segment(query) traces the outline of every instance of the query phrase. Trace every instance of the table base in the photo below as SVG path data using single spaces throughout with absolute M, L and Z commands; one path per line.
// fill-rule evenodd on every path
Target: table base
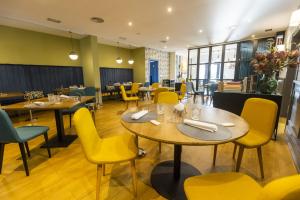
M 53 137 L 54 138 L 49 139 L 48 144 L 50 148 L 69 147 L 68 146 L 76 139 L 77 139 L 78 136 L 76 135 L 65 135 L 62 140 L 59 140 L 57 136 Z M 42 148 L 46 148 L 46 144 L 45 143 L 40 147 Z
M 162 196 L 168 199 L 177 200 L 185 200 L 186 198 L 184 191 L 183 184 L 186 178 L 193 176 L 200 175 L 200 171 L 191 165 L 188 164 L 184 162 L 181 162 L 180 176 L 178 179 L 174 178 L 174 162 L 172 161 L 167 161 L 160 163 L 152 170 L 151 177 L 151 183 L 153 188 Z

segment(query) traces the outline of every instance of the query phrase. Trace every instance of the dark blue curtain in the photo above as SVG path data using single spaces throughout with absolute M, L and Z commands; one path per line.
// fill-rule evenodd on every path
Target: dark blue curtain
M 120 83 L 127 82 L 133 82 L 133 69 L 127 68 L 110 68 L 100 67 L 100 76 L 102 92 L 106 90 L 106 85 L 111 85 L 118 82 Z
M 3 92 L 11 92 L 9 91 L 21 92 L 33 90 L 42 90 L 46 94 L 54 91 L 54 89 L 62 87 L 68 87 L 71 85 L 78 85 L 83 84 L 83 76 L 82 67 L 73 67 L 51 66 L 28 65 L 8 64 L 0 64 L 0 91 Z

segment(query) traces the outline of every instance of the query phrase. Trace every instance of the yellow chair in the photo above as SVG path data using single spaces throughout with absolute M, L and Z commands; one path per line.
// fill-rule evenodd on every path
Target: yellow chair
M 126 93 L 125 89 L 123 85 L 121 85 L 120 88 L 122 96 L 122 98 L 125 102 L 126 104 L 126 109 L 128 109 L 128 105 L 130 101 L 135 101 L 137 106 L 138 106 L 138 104 L 139 98 L 136 96 L 128 97 Z
M 151 88 L 155 89 L 155 90 L 159 88 L 159 83 L 153 83 L 151 86 Z M 151 92 L 151 96 L 154 96 L 155 94 L 155 92 Z
M 197 200 L 201 199 L 218 200 L 296 200 L 300 199 L 300 176 L 296 175 L 282 178 L 271 182 L 262 188 L 257 182 L 250 177 L 246 175 L 239 173 L 215 173 L 199 176 L 191 177 L 185 180 L 184 185 L 184 190 L 188 200 Z
M 178 99 L 181 101 L 185 96 L 187 91 L 186 86 L 186 84 L 184 83 L 182 83 L 180 88 L 180 92 L 178 96 Z
M 178 103 L 178 95 L 174 92 L 160 92 L 158 96 L 158 97 L 157 103 L 160 104 L 174 104 L 174 105 Z
M 261 175 L 262 178 L 264 178 L 263 164 L 262 157 L 262 151 L 261 147 L 266 144 L 270 141 L 274 130 L 276 119 L 278 107 L 276 103 L 270 100 L 259 98 L 251 98 L 246 101 L 242 112 L 241 117 L 245 119 L 249 125 L 249 132 L 243 137 L 235 141 L 234 142 L 235 146 L 234 147 L 233 158 L 235 157 L 235 153 L 238 145 L 239 147 L 238 160 L 237 158 L 236 171 L 238 172 L 240 168 L 241 163 L 243 154 L 245 148 L 257 148 L 257 152 L 259 160 Z M 217 145 L 215 145 L 214 152 L 213 164 L 215 164 L 217 151 Z
M 137 83 L 132 83 L 131 90 L 130 91 L 126 91 L 126 93 L 132 96 L 137 96 L 137 95 L 139 91 L 139 84 Z
M 166 88 L 159 88 L 155 90 L 154 93 L 155 93 L 154 98 L 154 103 L 157 103 L 158 99 L 159 93 L 164 92 L 168 92 L 168 89 Z
M 133 180 L 133 184 L 134 194 L 136 197 L 137 191 L 137 181 L 135 165 L 135 159 L 137 155 L 137 149 L 135 141 L 135 137 L 129 134 L 125 134 L 107 138 L 100 138 L 98 134 L 93 121 L 90 113 L 87 108 L 79 108 L 74 115 L 73 120 L 76 130 L 81 142 L 84 153 L 88 161 L 97 165 L 97 173 L 96 196 L 97 200 L 101 197 L 101 192 L 100 188 L 102 175 L 105 175 L 104 168 L 105 170 L 105 164 L 110 164 L 123 162 L 130 161 L 131 165 L 131 169 Z

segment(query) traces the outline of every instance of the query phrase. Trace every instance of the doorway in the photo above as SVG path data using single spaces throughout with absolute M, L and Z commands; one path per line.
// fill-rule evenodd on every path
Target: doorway
M 149 60 L 150 68 L 150 74 L 149 81 L 150 79 L 150 84 L 154 83 L 159 82 L 158 75 L 158 61 L 156 60 Z

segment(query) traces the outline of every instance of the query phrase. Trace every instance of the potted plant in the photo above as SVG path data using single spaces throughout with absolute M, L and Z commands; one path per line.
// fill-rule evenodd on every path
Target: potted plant
M 277 87 L 277 81 L 275 78 L 276 73 L 281 71 L 282 69 L 286 67 L 290 67 L 294 68 L 297 67 L 298 63 L 299 52 L 298 50 L 286 51 L 278 51 L 275 47 L 271 47 L 269 51 L 265 53 L 256 53 L 255 57 L 252 59 L 250 64 L 254 69 L 255 72 L 262 77 L 259 81 L 258 86 L 258 88 L 261 93 L 268 94 L 273 94 Z

